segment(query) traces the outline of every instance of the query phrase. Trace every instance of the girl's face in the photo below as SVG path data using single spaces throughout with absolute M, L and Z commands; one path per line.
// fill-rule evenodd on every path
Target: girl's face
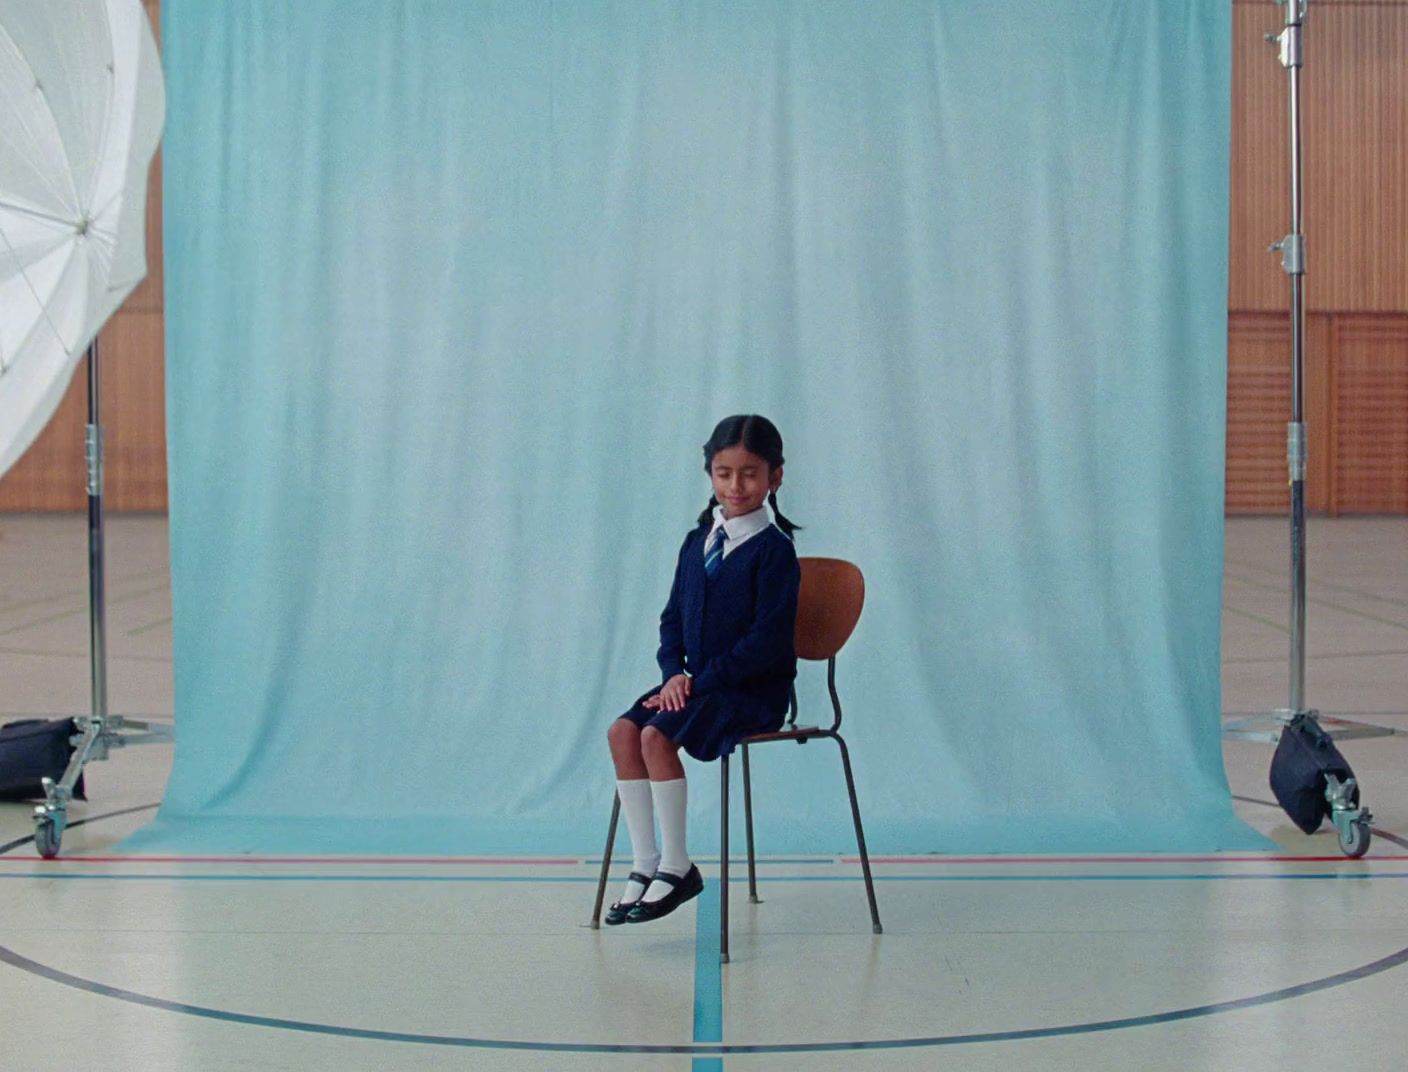
M 738 517 L 749 513 L 762 506 L 770 492 L 777 491 L 782 481 L 783 467 L 772 469 L 764 459 L 738 445 L 717 451 L 711 460 L 710 473 L 714 494 L 722 506 L 726 518 Z

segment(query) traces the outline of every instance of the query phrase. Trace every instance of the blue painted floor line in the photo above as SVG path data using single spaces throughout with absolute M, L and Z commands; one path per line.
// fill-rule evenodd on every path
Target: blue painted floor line
M 721 908 L 720 886 L 717 880 L 709 879 L 697 901 L 693 1025 L 693 1043 L 722 1043 L 723 1034 L 722 969 L 720 958 L 721 948 L 720 940 Z M 724 1065 L 722 1056 L 695 1056 L 692 1061 L 692 1072 L 723 1072 Z
M 42 870 L 22 873 L 0 872 L 0 880 L 61 881 L 114 881 L 295 882 L 436 883 L 595 884 L 599 879 L 591 876 L 534 876 L 350 874 L 149 873 L 69 872 L 50 873 Z M 1408 872 L 1377 872 L 1365 871 L 1294 873 L 1221 873 L 1098 875 L 1083 874 L 979 875 L 874 875 L 874 882 L 931 882 L 954 883 L 993 882 L 1131 882 L 1208 881 L 1315 881 L 1342 880 L 1359 881 L 1408 879 Z M 797 876 L 758 876 L 758 883 L 862 882 L 861 876 L 840 875 L 836 876 L 801 875 Z M 745 884 L 746 875 L 730 878 L 730 885 Z

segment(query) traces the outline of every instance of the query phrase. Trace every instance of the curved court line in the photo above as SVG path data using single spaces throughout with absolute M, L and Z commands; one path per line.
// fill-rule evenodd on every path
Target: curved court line
M 100 820 L 158 808 L 161 804 L 157 802 L 100 814 L 83 819 L 67 823 L 66 829 L 74 828 Z M 0 856 L 35 840 L 33 834 L 0 845 Z
M 1408 630 L 1408 623 L 1382 617 L 1322 599 L 1306 597 L 1310 605 L 1319 606 L 1401 629 Z M 1269 591 L 1285 592 L 1285 585 L 1268 583 L 1228 574 L 1226 580 Z M 1389 599 L 1389 601 L 1399 605 L 1404 605 L 1402 601 Z M 1281 627 L 1283 631 L 1289 632 L 1289 628 Z
M 1383 602 L 1399 606 L 1408 607 L 1408 600 L 1383 595 L 1366 591 L 1358 587 L 1316 580 L 1314 585 L 1318 588 L 1343 592 L 1376 602 Z M 1276 569 L 1249 562 L 1226 558 L 1224 562 L 1228 565 L 1263 573 L 1280 578 L 1284 578 L 1284 568 Z M 1284 591 L 1284 583 L 1279 588 Z
M 0 636 L 10 635 L 35 627 L 88 612 L 87 604 L 83 604 L 79 608 L 66 610 L 0 629 Z M 106 602 L 109 607 L 169 589 L 169 585 L 163 584 L 153 587 L 109 596 Z
M 1364 979 L 1408 963 L 1408 946 L 1380 959 L 1343 972 L 1253 996 L 1141 1016 L 1046 1027 L 963 1034 L 841 1042 L 749 1044 L 696 1043 L 679 1045 L 545 1042 L 407 1033 L 259 1016 L 172 1001 L 85 979 L 27 958 L 5 946 L 0 946 L 0 962 L 68 987 L 146 1007 L 227 1022 L 340 1037 L 465 1048 L 544 1052 L 599 1053 L 662 1053 L 714 1057 L 734 1054 L 797 1053 L 908 1049 L 1036 1039 L 1104 1032 L 1205 1017 L 1276 1003 Z M 1249 803 L 1272 806 L 1270 802 L 1238 797 Z M 145 809 L 138 807 L 110 814 L 124 814 Z M 1403 840 L 1385 832 L 1383 836 L 1402 844 Z M 14 844 L 24 844 L 33 838 L 24 838 Z
M 1319 992 L 1385 972 L 1408 962 L 1408 946 L 1372 962 L 1333 975 L 1248 997 L 1146 1015 L 1047 1027 L 923 1037 L 833 1042 L 750 1044 L 633 1044 L 550 1042 L 411 1033 L 345 1026 L 254 1015 L 171 1001 L 82 978 L 32 960 L 0 944 L 0 960 L 26 972 L 75 989 L 155 1009 L 232 1023 L 348 1038 L 466 1048 L 543 1052 L 676 1054 L 705 1056 L 907 1049 L 1036 1039 L 1095 1033 L 1194 1019 L 1266 1005 Z
M 1373 836 L 1389 842 L 1403 848 L 1408 848 L 1408 839 L 1371 825 L 1370 829 Z M 1232 794 L 1232 800 L 1264 806 L 1279 810 L 1281 806 L 1276 802 Z M 1369 859 L 1373 857 L 1364 857 Z

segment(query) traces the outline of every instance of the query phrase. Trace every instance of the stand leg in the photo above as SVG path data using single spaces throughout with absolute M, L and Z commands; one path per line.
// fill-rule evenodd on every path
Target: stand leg
M 102 722 L 107 713 L 105 565 L 103 496 L 104 448 L 100 411 L 100 380 L 99 345 L 95 337 L 88 351 L 88 421 L 85 431 L 85 450 L 87 473 L 90 603 L 90 634 L 92 717 L 97 723 L 98 735 L 103 734 Z

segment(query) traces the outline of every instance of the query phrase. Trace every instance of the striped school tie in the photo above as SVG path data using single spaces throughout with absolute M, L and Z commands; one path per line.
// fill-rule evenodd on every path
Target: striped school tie
M 723 526 L 720 526 L 716 533 L 705 558 L 705 570 L 707 576 L 712 577 L 716 574 L 721 565 L 724 556 L 723 547 L 727 534 Z

